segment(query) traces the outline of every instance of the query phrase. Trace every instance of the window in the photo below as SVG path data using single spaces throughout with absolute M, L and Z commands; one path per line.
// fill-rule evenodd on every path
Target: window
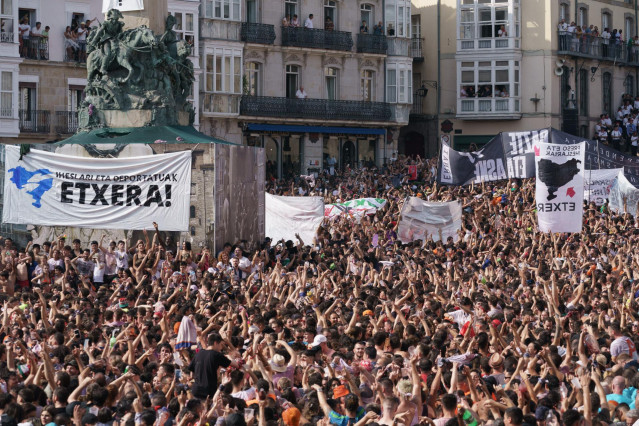
M 84 86 L 80 86 L 70 85 L 68 91 L 68 111 L 76 112 L 80 109 L 81 104 L 85 97 Z
M 579 91 L 578 95 L 579 109 L 579 113 L 583 116 L 588 116 L 588 112 L 589 96 L 588 97 L 589 77 L 587 69 L 581 69 L 579 73 Z
M 390 36 L 395 35 L 399 37 L 410 37 L 411 9 L 411 4 L 410 0 L 386 0 L 385 5 L 385 12 L 386 34 Z
M 191 219 L 196 218 L 196 207 L 193 205 L 191 205 L 190 208 L 190 217 Z
M 336 1 L 332 0 L 325 0 L 324 3 L 324 17 L 325 23 L 327 22 L 329 18 L 333 23 L 336 28 L 337 26 L 337 6 Z
M 13 72 L 1 71 L 0 74 L 0 117 L 13 117 Z
M 215 48 L 213 53 L 207 54 L 205 63 L 206 67 L 205 71 L 206 75 L 205 92 L 231 93 L 236 94 L 241 94 L 241 71 L 242 49 L 220 48 Z
M 559 9 L 559 15 L 560 19 L 568 20 L 569 18 L 569 5 L 564 3 L 561 3 Z
M 519 61 L 507 60 L 495 60 L 491 61 L 468 61 L 458 62 L 459 68 L 459 77 L 460 81 L 459 96 L 471 98 L 498 98 L 519 97 Z
M 421 38 L 421 26 L 420 15 L 415 15 L 411 17 L 411 29 L 412 37 L 415 38 Z
M 299 89 L 299 82 L 300 78 L 299 73 L 300 67 L 296 65 L 286 65 L 286 98 L 295 98 L 297 90 Z
M 245 73 L 245 83 L 244 94 L 252 96 L 257 96 L 261 95 L 261 74 L 260 63 L 250 62 L 246 64 Z
M 177 35 L 178 39 L 187 41 L 193 47 L 195 42 L 194 23 L 194 13 L 168 12 L 173 15 L 174 15 L 176 19 L 176 23 L 173 29 Z
M 365 20 L 369 28 L 369 32 L 372 32 L 372 27 L 377 24 L 374 21 L 374 8 L 372 5 L 368 4 L 362 4 L 360 10 L 360 23 Z
M 412 103 L 412 69 L 411 64 L 387 64 L 387 102 L 392 103 Z
M 241 0 L 205 0 L 205 15 L 207 18 L 224 19 L 239 21 L 241 20 Z
M 338 69 L 330 67 L 325 67 L 325 75 L 327 98 L 329 100 L 338 100 Z
M 459 39 L 485 38 L 510 37 L 519 37 L 519 8 L 516 4 L 519 2 L 494 0 L 478 0 L 477 2 L 469 1 L 463 1 L 458 15 L 459 21 Z
M 582 26 L 587 25 L 588 25 L 588 11 L 585 7 L 581 7 L 578 11 L 578 25 Z
M 19 11 L 19 22 L 23 22 L 22 21 L 26 16 L 29 25 L 32 27 L 35 25 L 36 19 L 36 14 L 34 9 L 26 9 L 20 8 Z
M 258 9 L 257 0 L 247 0 L 246 22 L 251 23 L 257 23 L 258 21 Z
M 79 28 L 81 23 L 86 21 L 84 13 L 81 13 L 75 12 L 71 15 L 72 19 L 70 24 L 73 31 L 74 31 L 78 28 Z
M 291 19 L 295 16 L 293 15 L 297 15 L 299 16 L 298 4 L 298 0 L 285 0 L 285 15 Z
M 374 72 L 371 70 L 363 70 L 361 73 L 361 86 L 362 100 L 367 101 L 374 101 Z
M 624 87 L 625 93 L 635 96 L 634 83 L 634 77 L 631 75 L 627 75 L 624 81 Z
M 196 234 L 196 228 L 193 226 L 191 226 L 190 229 L 190 234 L 191 236 L 195 236 Z
M 603 13 L 602 14 L 602 29 L 609 28 L 613 27 L 612 26 L 612 17 L 610 13 L 606 12 L 605 12 Z
M 603 103 L 602 108 L 604 112 L 608 114 L 612 117 L 613 116 L 612 105 L 612 77 L 610 72 L 604 72 L 602 79 L 602 99 Z
M 635 35 L 635 29 L 634 22 L 633 18 L 629 17 L 626 17 L 625 22 L 625 28 L 624 28 L 626 40 L 629 37 L 634 37 Z
M 36 83 L 24 82 L 19 82 L 19 110 L 25 111 L 29 114 L 37 109 L 36 88 Z
M 205 82 L 204 86 L 205 92 L 203 108 L 204 111 L 216 113 L 237 113 L 239 105 L 239 97 L 232 97 L 227 95 L 240 95 L 242 91 L 242 50 L 233 48 L 214 48 L 212 53 L 207 53 L 205 63 Z
M 14 25 L 13 11 L 12 8 L 13 0 L 0 0 L 0 26 L 1 30 L 0 35 L 0 42 L 12 42 L 13 40 L 15 28 Z

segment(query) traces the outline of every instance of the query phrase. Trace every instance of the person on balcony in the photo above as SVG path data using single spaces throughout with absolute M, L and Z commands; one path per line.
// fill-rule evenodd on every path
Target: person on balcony
M 66 60 L 69 61 L 74 59 L 79 46 L 78 45 L 75 38 L 75 33 L 72 31 L 70 26 L 67 26 L 65 30 L 64 36 L 65 40 Z
M 559 50 L 563 51 L 568 50 L 568 25 L 565 20 L 566 19 L 561 19 L 560 23 L 558 25 L 559 37 L 560 43 Z
M 465 87 L 463 85 L 460 92 L 460 97 L 462 98 L 466 98 L 468 97 L 468 93 Z
M 608 57 L 609 55 L 609 46 L 611 37 L 611 33 L 610 33 L 608 28 L 606 26 L 603 31 L 601 35 L 603 52 L 602 50 L 602 52 L 604 57 Z
M 314 29 L 313 20 L 314 15 L 312 14 L 311 13 L 307 19 L 306 19 L 304 24 L 304 28 L 309 29 Z
M 508 36 L 507 31 L 505 25 L 501 25 L 500 29 L 498 31 L 498 37 L 503 38 L 501 37 L 506 37 Z
M 325 23 L 324 28 L 326 31 L 333 31 L 334 29 L 334 24 L 330 17 L 328 15 L 325 19 Z
M 299 21 L 297 14 L 294 14 L 292 19 L 290 22 L 290 26 L 293 27 L 298 27 L 300 26 Z
M 41 35 L 41 48 L 43 51 L 43 58 L 47 59 L 48 61 L 48 48 L 49 38 L 50 26 L 46 26 L 44 30 Z
M 366 21 L 364 20 L 363 20 L 361 25 L 360 26 L 360 33 L 363 34 L 368 34 L 369 32 L 368 26 Z
M 24 57 L 28 55 L 28 51 L 30 47 L 29 41 L 30 39 L 30 34 L 31 28 L 29 24 L 29 20 L 27 16 L 24 16 L 19 26 L 19 39 L 21 56 Z
M 384 30 L 382 22 L 381 21 L 377 24 L 379 25 L 374 26 L 373 34 L 376 35 L 382 35 L 384 34 Z
M 44 55 L 42 55 L 41 46 L 41 39 L 42 31 L 41 22 L 36 22 L 36 26 L 31 29 L 30 36 L 31 41 L 32 45 L 32 51 L 31 53 L 34 58 L 42 59 Z
M 282 20 L 282 27 L 289 27 L 290 23 L 290 15 L 286 15 Z
M 389 23 L 387 32 L 388 36 L 392 37 L 395 36 L 395 31 L 393 27 L 392 23 Z
M 307 94 L 305 91 L 303 86 L 300 86 L 296 93 L 296 98 L 299 99 L 305 99 L 307 98 Z
M 86 62 L 86 38 L 88 30 L 85 23 L 81 22 L 80 26 L 76 32 L 76 37 L 79 47 L 79 58 L 80 62 Z
M 570 45 L 566 47 L 568 47 L 571 51 L 577 51 L 578 47 L 578 41 L 576 37 L 576 26 L 574 22 L 570 22 L 572 23 L 568 26 L 568 38 L 570 41 Z

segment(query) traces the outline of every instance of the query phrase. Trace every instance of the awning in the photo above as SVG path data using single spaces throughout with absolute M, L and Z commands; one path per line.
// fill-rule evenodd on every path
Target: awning
M 151 144 L 155 143 L 182 144 L 213 143 L 236 145 L 218 138 L 211 137 L 198 131 L 193 126 L 148 126 L 150 127 L 130 128 L 102 128 L 93 130 L 89 132 L 81 132 L 76 134 L 65 140 L 58 142 L 58 144 L 125 144 L 138 143 Z
M 314 126 L 269 124 L 247 123 L 247 131 L 266 132 L 299 133 L 313 133 L 336 134 L 367 135 L 385 135 L 385 129 L 375 128 L 336 127 Z

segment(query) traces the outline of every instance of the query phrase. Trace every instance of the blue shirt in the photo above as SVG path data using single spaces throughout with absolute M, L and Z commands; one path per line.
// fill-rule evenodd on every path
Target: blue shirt
M 363 418 L 365 414 L 364 408 L 360 406 L 358 409 L 355 419 L 345 415 L 342 415 L 332 410 L 329 414 L 329 420 L 331 424 L 339 426 L 344 426 L 353 425 Z

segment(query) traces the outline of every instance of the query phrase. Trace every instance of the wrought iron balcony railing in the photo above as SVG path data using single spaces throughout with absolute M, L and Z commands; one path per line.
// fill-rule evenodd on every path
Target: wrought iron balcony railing
M 58 134 L 73 134 L 77 132 L 78 126 L 78 111 L 58 111 L 55 113 L 56 117 L 55 132 Z
M 19 128 L 21 132 L 30 133 L 37 133 L 48 134 L 50 131 L 50 111 L 40 110 L 19 110 Z
M 378 102 L 331 100 L 323 99 L 305 99 L 257 96 L 242 96 L 240 107 L 240 115 L 286 118 L 300 118 L 324 120 L 349 121 L 391 121 L 391 116 L 390 104 Z
M 269 44 L 273 44 L 276 37 L 274 25 L 255 23 L 242 23 L 241 30 L 241 40 L 248 43 Z
M 558 31 L 558 54 L 608 61 L 634 66 L 639 66 L 639 45 L 634 44 L 629 46 L 627 41 L 612 38 L 596 37 L 586 33 L 579 35 L 565 31 Z
M 385 35 L 369 34 L 361 33 L 357 35 L 357 53 L 385 54 L 387 53 L 388 45 L 387 39 Z
M 282 27 L 282 45 L 309 48 L 346 51 L 351 51 L 353 44 L 352 34 L 348 32 L 318 29 L 309 29 L 301 27 L 292 27 Z
M 65 51 L 64 62 L 71 62 L 86 63 L 87 56 L 86 47 L 86 41 L 76 41 L 73 43 L 65 43 Z
M 23 39 L 20 48 L 20 55 L 22 58 L 38 60 L 49 60 L 49 45 L 48 38 L 36 37 L 32 37 L 28 39 Z
M 12 32 L 0 32 L 0 42 L 7 43 L 12 43 L 14 39 L 14 33 Z M 0 22 L 2 21 L 1 19 Z

